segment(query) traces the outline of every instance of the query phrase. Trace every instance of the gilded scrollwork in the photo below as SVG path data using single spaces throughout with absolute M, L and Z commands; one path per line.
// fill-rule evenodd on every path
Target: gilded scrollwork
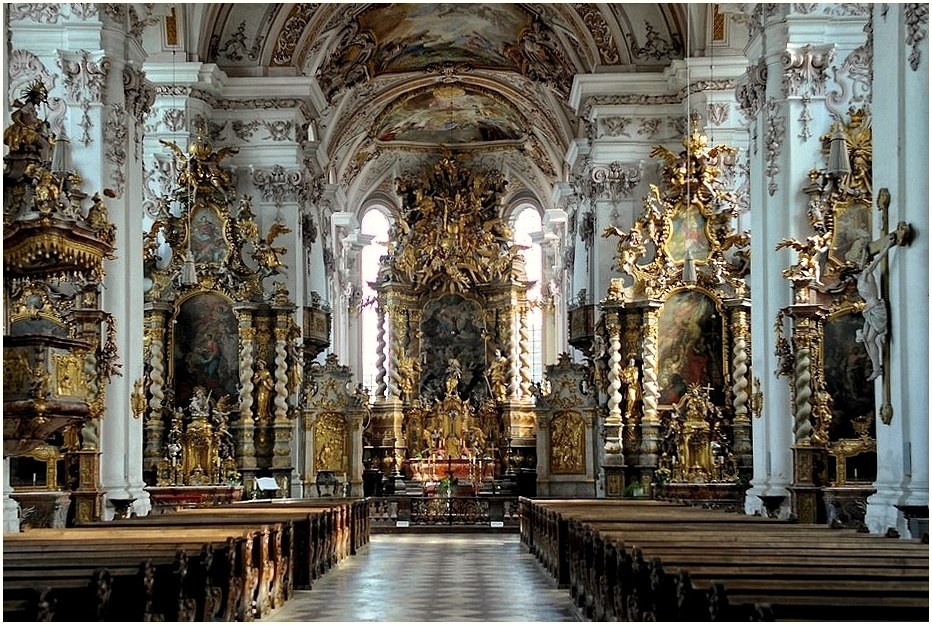
M 662 185 L 651 184 L 642 213 L 627 232 L 612 225 L 604 229 L 602 237 L 618 236 L 616 265 L 627 278 L 627 283 L 615 282 L 606 300 L 613 301 L 642 297 L 660 297 L 671 288 L 692 278 L 687 270 L 687 265 L 696 269 L 695 282 L 718 290 L 723 285 L 737 295 L 746 292 L 747 265 L 741 260 L 750 243 L 747 233 L 734 232 L 732 223 L 737 216 L 738 201 L 735 194 L 726 188 L 720 167 L 716 164 L 728 160 L 732 162 L 735 149 L 722 145 L 710 147 L 706 138 L 694 127 L 693 132 L 683 139 L 684 150 L 677 154 L 661 146 L 656 148 L 650 156 L 663 158 Z M 648 263 L 641 263 L 646 258 L 652 258 Z
M 447 153 L 438 163 L 419 178 L 410 173 L 397 179 L 396 186 L 403 203 L 403 214 L 397 223 L 396 236 L 390 245 L 387 276 L 414 287 L 416 293 L 466 292 L 473 286 L 510 278 L 521 248 L 511 243 L 511 232 L 500 216 L 500 198 L 507 184 L 502 174 L 496 170 L 480 173 L 462 167 Z

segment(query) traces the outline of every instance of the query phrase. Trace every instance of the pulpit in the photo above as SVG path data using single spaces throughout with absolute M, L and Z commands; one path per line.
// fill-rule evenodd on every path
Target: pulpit
M 54 135 L 51 125 L 41 116 L 49 112 L 47 87 L 37 79 L 19 93 L 11 108 L 11 124 L 5 128 L 3 227 L 4 291 L 3 366 L 3 453 L 14 481 L 22 507 L 34 510 L 30 523 L 63 525 L 69 492 L 76 496 L 76 516 L 83 521 L 99 520 L 100 496 L 97 428 L 105 408 L 110 378 L 119 368 L 112 315 L 102 308 L 105 261 L 114 258 L 116 229 L 109 216 L 104 193 L 85 193 L 78 171 L 67 168 L 67 142 Z M 52 466 L 61 458 L 64 474 L 77 473 L 74 479 L 48 480 L 42 468 L 31 468 L 29 457 L 40 449 Z M 4 494 L 5 530 L 17 531 L 16 505 Z M 30 480 L 22 478 L 36 473 L 36 482 Z

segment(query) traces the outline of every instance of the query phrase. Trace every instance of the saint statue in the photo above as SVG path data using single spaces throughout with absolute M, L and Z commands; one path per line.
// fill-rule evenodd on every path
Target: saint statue
M 260 359 L 253 381 L 256 388 L 256 404 L 257 408 L 255 418 L 261 418 L 269 416 L 269 404 L 274 384 L 271 375 L 264 362 Z
M 626 393 L 625 416 L 633 419 L 636 402 L 640 399 L 639 370 L 636 364 L 634 356 L 629 356 L 628 363 L 620 372 L 620 381 L 625 385 Z
M 194 394 L 191 399 L 189 405 L 189 411 L 192 417 L 207 417 L 209 412 L 209 398 L 205 389 L 203 386 L 197 386 L 194 390 Z
M 462 374 L 460 363 L 456 358 L 449 358 L 448 365 L 446 371 L 446 391 L 448 396 L 455 394 L 459 384 Z
M 502 354 L 500 350 L 496 349 L 494 358 L 489 367 L 488 374 L 490 387 L 493 398 L 499 401 L 503 401 L 507 398 L 508 390 L 507 377 L 508 365 L 507 359 Z

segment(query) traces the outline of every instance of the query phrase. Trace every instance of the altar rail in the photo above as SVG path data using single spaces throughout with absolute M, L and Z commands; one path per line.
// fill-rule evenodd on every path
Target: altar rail
M 507 528 L 517 531 L 519 524 L 518 497 L 505 495 L 453 496 L 395 495 L 395 496 L 370 497 L 370 522 L 373 530 L 392 528 L 415 527 L 425 528 L 432 527 L 452 527 L 475 528 L 486 527 Z

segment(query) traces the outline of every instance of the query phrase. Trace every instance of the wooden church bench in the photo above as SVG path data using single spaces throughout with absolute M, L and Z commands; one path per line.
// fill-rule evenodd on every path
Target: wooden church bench
M 4 619 L 9 620 L 38 620 L 56 616 L 69 620 L 100 620 L 193 619 L 200 602 L 191 578 L 198 558 L 189 558 L 184 550 L 151 550 L 141 558 L 139 554 L 129 555 L 113 549 L 98 548 L 93 553 L 76 550 L 72 553 L 46 553 L 40 558 L 23 558 L 21 562 L 17 555 L 5 554 L 4 579 Z M 18 598 L 21 604 L 14 608 L 9 602 L 12 596 Z M 40 601 L 46 603 L 43 609 L 48 616 L 40 615 Z
M 113 581 L 128 590 L 116 595 L 133 597 L 126 603 L 152 613 L 176 613 L 190 611 L 192 602 L 203 609 L 221 612 L 228 619 L 251 619 L 258 604 L 268 603 L 259 586 L 265 566 L 262 557 L 271 533 L 269 527 L 239 525 L 212 529 L 188 527 L 178 529 L 106 526 L 55 530 L 40 529 L 4 536 L 4 581 L 19 569 L 19 583 L 25 584 L 31 577 L 35 586 L 42 586 L 44 569 L 74 570 L 74 581 L 58 583 L 59 587 L 83 588 L 87 584 L 86 563 L 95 563 L 95 570 L 103 569 L 121 574 Z M 176 587 L 183 590 L 174 604 L 159 601 Z M 109 604 L 95 608 L 122 612 L 123 606 Z M 183 570 L 177 571 L 179 554 L 183 554 Z M 216 606 L 219 588 L 222 604 L 219 611 Z M 59 602 L 57 610 L 71 608 Z M 203 570 L 204 561 L 209 564 L 209 570 Z M 90 610 L 87 606 L 75 607 L 80 610 Z M 62 592 L 52 592 L 53 598 Z
M 858 614 L 858 608 L 880 609 L 881 602 L 864 594 L 864 586 L 880 588 L 879 596 L 894 599 L 896 615 L 911 618 L 928 609 L 928 546 L 912 544 L 821 526 L 803 526 L 776 520 L 673 505 L 657 505 L 644 502 L 612 502 L 527 500 L 522 502 L 524 540 L 559 581 L 565 581 L 578 605 L 593 619 L 675 617 L 686 620 L 716 618 L 746 619 L 773 613 L 791 618 L 807 618 L 805 610 Z M 839 599 L 821 600 L 811 589 L 822 585 L 832 589 Z M 560 579 L 555 571 L 562 571 L 566 579 Z M 726 575 L 731 570 L 740 570 L 740 574 Z M 767 586 L 775 577 L 779 583 Z M 697 578 L 688 577 L 695 570 Z
M 818 531 L 804 529 L 793 543 L 762 529 L 760 541 L 749 535 L 746 540 L 737 542 L 727 535 L 717 537 L 709 532 L 688 536 L 677 534 L 668 539 L 629 532 L 616 534 L 610 531 L 599 533 L 599 540 L 592 539 L 592 545 L 602 544 L 603 553 L 591 556 L 593 575 L 584 581 L 592 602 L 610 603 L 606 611 L 628 610 L 628 618 L 643 618 L 646 613 L 661 619 L 704 619 L 714 615 L 727 620 L 746 620 L 758 612 L 758 607 L 739 597 L 746 589 L 742 584 L 749 584 L 758 597 L 767 596 L 770 600 L 757 602 L 790 618 L 807 618 L 804 613 L 791 613 L 783 595 L 801 596 L 814 589 L 833 589 L 824 603 L 840 613 L 852 605 L 868 605 L 863 588 L 877 588 L 879 592 L 874 603 L 881 607 L 885 597 L 902 596 L 905 608 L 928 608 L 928 546 L 850 533 L 841 534 L 823 527 Z M 685 574 L 691 580 L 688 587 L 677 587 L 676 580 Z M 802 539 L 807 534 L 821 534 L 824 539 L 820 543 L 816 538 Z M 632 594 L 638 595 L 634 609 L 630 604 Z M 679 612 L 669 612 L 673 605 L 683 606 Z M 847 597 L 858 597 L 858 603 L 847 602 Z M 904 618 L 910 613 L 906 610 L 897 613 Z M 607 594 L 618 593 L 610 602 Z M 914 605 L 908 605 L 907 596 L 914 600 Z M 855 609 L 849 618 L 858 617 Z M 811 599 L 806 606 L 818 603 Z

